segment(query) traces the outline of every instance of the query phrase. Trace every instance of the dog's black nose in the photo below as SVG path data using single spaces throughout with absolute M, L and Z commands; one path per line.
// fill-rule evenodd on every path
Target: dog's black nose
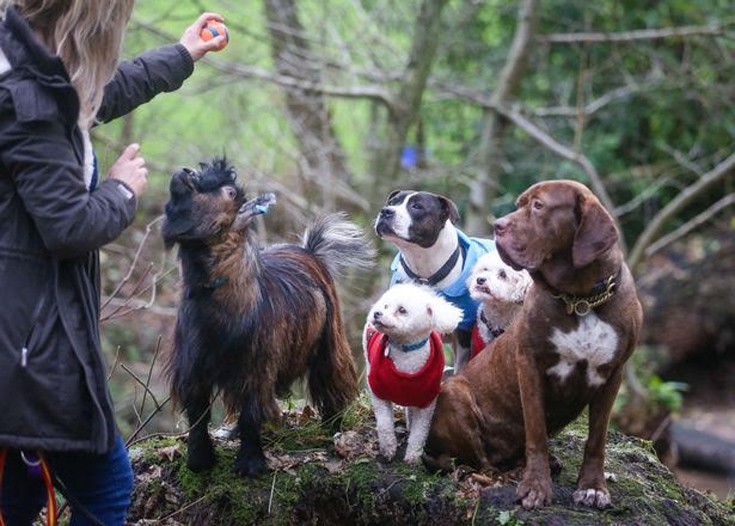
M 481 285 L 485 284 L 486 280 L 487 279 L 483 277 L 479 277 L 476 279 L 476 283 L 479 285 Z
M 382 316 L 383 313 L 380 311 L 375 311 L 373 314 L 373 319 L 375 320 L 379 320 Z
M 392 217 L 395 215 L 395 211 L 393 208 L 385 207 L 383 208 L 382 208 L 379 214 L 381 218 L 383 218 L 387 219 Z

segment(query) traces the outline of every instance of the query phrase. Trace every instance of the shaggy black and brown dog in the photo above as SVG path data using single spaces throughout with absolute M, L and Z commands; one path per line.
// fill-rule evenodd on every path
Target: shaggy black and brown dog
M 187 466 L 195 472 L 210 468 L 216 460 L 208 429 L 211 401 L 219 390 L 227 409 L 239 415 L 237 427 L 241 441 L 235 464 L 236 472 L 250 477 L 260 475 L 267 467 L 259 435 L 263 421 L 281 416 L 275 397 L 287 394 L 292 382 L 306 375 L 310 394 L 324 422 L 338 423 L 340 414 L 357 393 L 357 378 L 351 350 L 346 339 L 333 278 L 350 267 L 367 268 L 372 264 L 373 251 L 360 229 L 341 214 L 331 214 L 317 221 L 304 235 L 302 245 L 280 244 L 262 250 L 256 245 L 250 227 L 253 218 L 265 212 L 275 199 L 271 193 L 246 202 L 243 189 L 237 184 L 235 171 L 223 158 L 201 165 L 199 170 L 184 169 L 174 174 L 170 184 L 170 201 L 166 204 L 163 237 L 167 248 L 178 243 L 183 285 L 173 345 L 168 367 L 173 398 L 183 407 L 190 425 Z

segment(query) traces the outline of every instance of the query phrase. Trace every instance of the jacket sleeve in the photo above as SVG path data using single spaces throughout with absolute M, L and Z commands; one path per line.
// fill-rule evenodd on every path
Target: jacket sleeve
M 109 179 L 102 182 L 94 192 L 88 193 L 84 181 L 82 164 L 79 157 L 67 135 L 68 130 L 59 117 L 51 118 L 48 112 L 37 111 L 54 103 L 43 92 L 35 89 L 32 82 L 16 88 L 12 103 L 7 100 L 10 94 L 6 91 L 0 92 L 0 105 L 7 113 L 0 117 L 0 162 L 12 180 L 25 210 L 32 220 L 47 250 L 61 259 L 79 256 L 98 248 L 115 239 L 134 220 L 136 201 L 133 192 L 121 182 Z M 28 105 L 33 111 L 24 111 Z
M 107 122 L 126 114 L 143 104 L 149 101 L 161 92 L 170 92 L 178 89 L 193 72 L 193 60 L 184 46 L 178 43 L 147 51 L 128 61 L 121 63 L 112 81 L 106 86 L 102 105 L 97 115 L 98 121 Z

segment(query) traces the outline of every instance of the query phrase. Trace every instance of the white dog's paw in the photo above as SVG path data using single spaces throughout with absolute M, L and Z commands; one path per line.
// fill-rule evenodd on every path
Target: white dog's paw
M 396 447 L 385 446 L 385 447 L 381 446 L 380 449 L 381 456 L 387 461 L 392 461 L 395 457 L 397 449 Z
M 416 465 L 420 463 L 422 458 L 422 450 L 415 451 L 407 450 L 404 457 L 404 462 L 411 465 Z
M 581 488 L 573 493 L 573 499 L 576 504 L 581 504 L 590 507 L 601 509 L 611 506 L 611 498 L 607 489 Z
M 380 453 L 386 460 L 391 461 L 394 459 L 397 451 L 397 442 L 395 438 L 391 439 L 383 439 L 379 441 L 379 449 Z

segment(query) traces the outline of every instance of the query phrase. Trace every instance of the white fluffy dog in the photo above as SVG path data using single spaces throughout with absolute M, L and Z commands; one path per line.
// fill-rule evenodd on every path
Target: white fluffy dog
M 477 314 L 477 321 L 472 339 L 471 357 L 475 356 L 491 342 L 502 334 L 519 311 L 523 303 L 527 290 L 532 282 L 530 275 L 525 269 L 518 271 L 503 262 L 496 250 L 484 255 L 477 261 L 467 282 L 468 289 L 472 298 L 480 302 Z
M 368 368 L 368 381 L 377 428 L 380 452 L 388 461 L 394 458 L 398 447 L 394 426 L 394 404 L 405 407 L 408 438 L 404 461 L 415 465 L 421 458 L 424 444 L 428 433 L 441 383 L 445 363 L 441 335 L 453 332 L 463 317 L 463 311 L 439 296 L 430 288 L 413 284 L 396 284 L 385 292 L 369 311 L 363 341 Z

